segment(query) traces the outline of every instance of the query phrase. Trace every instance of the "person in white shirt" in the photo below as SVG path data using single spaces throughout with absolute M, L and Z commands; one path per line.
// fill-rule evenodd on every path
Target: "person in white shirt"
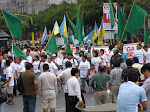
M 71 78 L 71 72 L 72 66 L 71 62 L 68 61 L 65 63 L 66 69 L 61 72 L 57 77 L 57 79 L 63 86 L 64 84 L 65 101 L 66 103 L 66 112 L 70 112 L 68 110 L 68 104 L 69 106 L 68 101 L 68 92 L 66 88 L 66 83 L 69 78 Z
M 101 49 L 100 52 L 100 57 L 102 61 L 101 60 L 101 65 L 107 66 L 107 64 L 108 60 L 106 55 L 104 53 L 104 49 Z
M 78 68 L 78 64 L 76 59 L 74 59 L 72 53 L 68 53 L 68 62 L 69 60 L 72 64 L 72 68 Z
M 91 64 L 94 64 L 94 66 L 97 72 L 98 72 L 98 67 L 101 63 L 101 59 L 98 55 L 98 53 L 95 49 L 95 51 L 93 51 L 93 57 L 91 59 Z
M 145 52 L 146 56 L 146 64 L 149 63 L 150 63 L 150 50 L 148 50 L 147 46 L 144 46 L 143 48 Z
M 87 56 L 83 55 L 85 56 L 82 56 L 82 60 L 79 65 L 78 69 L 80 70 L 80 75 L 81 83 L 81 87 L 85 92 L 85 84 L 86 76 L 88 76 L 90 68 L 90 64 L 87 60 Z
M 43 73 L 44 71 L 43 70 L 43 66 L 44 64 L 48 64 L 47 60 L 46 62 L 47 56 L 45 55 L 41 55 L 41 59 L 38 69 L 40 69 L 40 72 Z
M 57 66 L 53 63 L 52 59 L 53 58 L 49 56 L 48 58 L 49 68 L 50 72 L 56 75 L 57 70 L 58 70 Z
M 21 63 L 21 59 L 17 58 L 16 60 L 17 64 L 16 62 L 17 72 L 17 79 L 19 77 L 22 70 Z
M 32 64 L 33 60 L 31 56 L 30 55 L 30 50 L 28 48 L 26 52 L 27 58 L 27 62 Z
M 15 75 L 19 74 L 17 73 L 17 69 L 16 65 L 13 61 L 13 57 L 11 56 L 9 56 L 8 59 L 10 62 L 10 66 L 11 66 L 13 70 L 13 74 L 17 74 Z
M 56 75 L 57 76 L 62 72 L 61 68 L 62 70 L 62 61 L 58 56 L 57 58 L 57 54 L 54 54 L 52 55 L 53 59 L 52 57 L 53 61 L 53 62 L 58 68 Z M 58 92 L 62 91 L 61 90 L 61 85 L 58 81 L 57 84 Z
M 6 73 L 6 66 L 7 54 L 5 54 L 7 53 L 3 54 L 3 59 L 1 65 L 1 67 L 3 71 L 3 74 L 5 77 Z
M 84 51 L 81 50 L 79 54 L 79 57 L 77 59 L 79 65 L 82 60 L 82 56 L 84 55 Z
M 68 105 L 69 103 L 68 108 L 68 112 L 81 112 L 81 110 L 79 110 L 76 108 L 75 107 L 77 103 L 77 102 L 81 102 L 79 104 L 82 106 L 84 103 L 81 96 L 81 91 L 80 84 L 78 80 L 79 73 L 79 69 L 75 68 L 72 68 L 71 73 L 72 77 L 71 78 L 67 80 L 67 86 L 66 86 L 68 90 Z
M 25 72 L 26 70 L 25 65 L 26 67 L 27 60 L 24 60 L 24 56 L 22 55 L 20 55 L 19 58 L 21 61 L 21 68 L 22 68 L 21 72 Z
M 142 49 L 141 44 L 137 44 L 137 50 L 135 50 L 132 56 L 135 57 L 137 57 L 139 60 L 140 65 L 141 64 L 145 64 L 146 62 L 146 54 L 144 50 Z
M 85 45 L 85 50 L 84 51 L 87 55 L 88 51 L 88 47 L 89 46 Z
M 10 65 L 10 61 L 8 60 L 6 60 L 6 69 L 7 75 L 6 73 L 6 78 L 8 81 L 7 86 L 6 90 L 7 88 L 8 100 L 6 104 L 12 105 L 16 103 L 13 101 L 14 97 L 13 91 L 14 81 L 13 69 L 12 68 Z
M 43 67 L 44 74 L 43 72 L 39 77 L 38 83 L 39 87 L 39 95 L 41 95 L 42 102 L 43 112 L 48 112 L 48 108 L 50 108 L 50 112 L 55 112 L 56 103 L 57 87 L 57 80 L 56 75 L 50 72 L 49 71 L 49 66 L 48 64 L 44 64 Z
M 68 60 L 68 53 L 64 53 L 64 58 L 62 62 L 63 66 L 63 70 L 67 69 L 66 68 L 66 66 L 65 65 Z
M 40 74 L 40 70 L 38 68 L 40 64 L 39 58 L 37 54 L 34 58 L 35 61 L 33 63 L 33 68 L 34 72 L 37 76 L 37 78 L 38 78 Z

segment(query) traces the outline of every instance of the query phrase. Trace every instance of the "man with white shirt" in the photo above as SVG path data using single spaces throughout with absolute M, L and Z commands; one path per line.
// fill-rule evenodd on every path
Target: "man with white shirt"
M 137 50 L 135 50 L 132 56 L 135 57 L 137 57 L 139 60 L 140 65 L 141 64 L 145 64 L 146 62 L 146 54 L 144 50 L 142 48 L 141 44 L 137 44 Z
M 71 62 L 68 61 L 65 63 L 66 69 L 60 73 L 57 77 L 57 80 L 63 85 L 64 85 L 65 101 L 66 101 L 66 112 L 70 112 L 68 110 L 68 104 L 69 106 L 68 101 L 68 92 L 66 88 L 66 83 L 69 78 L 71 78 L 71 72 L 72 66 Z M 61 80 L 60 81 L 60 79 L 61 79 Z
M 7 89 L 8 99 L 9 97 L 7 104 L 9 105 L 13 105 L 16 103 L 12 100 L 14 99 L 13 89 L 14 83 L 14 79 L 13 70 L 11 66 L 10 65 L 10 61 L 8 60 L 6 60 L 6 69 L 7 75 L 6 73 L 6 78 L 8 81 L 7 85 Z
M 108 64 L 107 73 L 109 74 L 110 73 L 109 70 L 111 57 L 114 55 L 113 51 L 114 45 L 110 45 L 109 48 L 110 51 L 108 55 Z
M 47 60 L 46 62 L 47 56 L 45 55 L 41 55 L 41 59 L 38 69 L 40 69 L 40 72 L 43 73 L 44 71 L 43 70 L 43 66 L 44 64 L 48 64 Z
M 50 112 L 55 112 L 56 102 L 57 86 L 57 82 L 56 75 L 52 73 L 49 72 L 49 66 L 48 64 L 44 64 L 43 67 L 44 74 L 43 72 L 39 77 L 39 83 L 38 81 L 39 87 L 39 94 L 41 95 L 42 101 L 43 112 L 48 112 L 48 108 L 50 107 Z
M 149 63 L 150 63 L 150 50 L 148 50 L 147 46 L 144 46 L 143 48 L 146 54 L 146 64 Z
M 72 68 L 71 73 L 72 77 L 70 79 L 69 78 L 67 82 L 68 96 L 68 102 L 69 106 L 68 104 L 69 108 L 68 106 L 68 112 L 81 112 L 81 110 L 79 110 L 76 108 L 75 107 L 79 100 L 81 107 L 84 103 L 82 99 L 81 94 L 80 84 L 78 80 L 79 73 L 79 69 L 75 68 Z
M 79 68 L 78 68 L 80 71 L 81 87 L 85 92 L 85 81 L 89 73 L 90 68 L 90 64 L 87 60 L 87 56 L 83 55 L 85 56 L 82 56 L 82 60 L 79 65 Z
M 48 59 L 49 66 L 50 72 L 55 74 L 55 76 L 58 69 L 57 66 L 53 63 L 52 59 L 53 58 L 49 56 Z
M 6 66 L 7 54 L 5 54 L 7 53 L 3 54 L 3 59 L 1 65 L 1 67 L 3 71 L 3 75 L 6 76 Z
M 28 48 L 26 52 L 27 57 L 27 61 L 28 63 L 32 63 L 33 61 L 32 57 L 30 55 L 30 50 Z

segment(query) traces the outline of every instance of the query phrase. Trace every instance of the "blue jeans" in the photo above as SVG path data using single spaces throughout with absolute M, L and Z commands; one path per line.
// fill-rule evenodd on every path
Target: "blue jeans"
M 37 74 L 36 72 L 37 79 L 38 79 L 41 73 L 39 71 Z
M 3 103 L 0 103 L 0 112 L 4 112 L 3 107 Z
M 23 103 L 24 107 L 23 108 L 23 112 L 35 112 L 36 102 L 36 96 L 34 95 L 23 95 Z
M 57 81 L 57 87 L 59 93 L 61 90 L 61 83 Z
M 90 86 L 91 80 L 90 78 L 89 81 L 89 92 L 93 92 L 93 88 Z

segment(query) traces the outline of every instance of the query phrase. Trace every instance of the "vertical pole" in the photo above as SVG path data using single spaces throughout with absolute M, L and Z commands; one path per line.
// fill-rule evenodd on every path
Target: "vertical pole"
M 31 34 L 32 36 L 32 41 L 33 49 L 35 47 L 34 40 L 34 34 L 33 30 Z M 31 21 L 32 26 L 33 25 L 33 21 L 32 17 L 30 17 Z

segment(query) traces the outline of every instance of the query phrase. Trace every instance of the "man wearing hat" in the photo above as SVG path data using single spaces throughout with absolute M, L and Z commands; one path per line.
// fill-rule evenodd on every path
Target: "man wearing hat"
M 114 66 L 115 62 L 118 61 L 121 63 L 124 62 L 123 59 L 124 58 L 120 55 L 119 54 L 119 49 L 118 48 L 114 48 L 113 50 L 114 54 L 111 58 L 110 62 L 110 66 L 109 71 L 112 71 L 110 70 L 114 68 Z

